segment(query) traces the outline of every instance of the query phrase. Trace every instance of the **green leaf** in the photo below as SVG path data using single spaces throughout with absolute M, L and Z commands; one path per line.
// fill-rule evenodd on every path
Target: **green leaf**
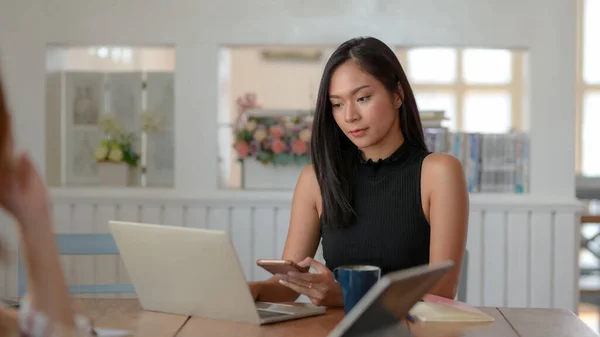
M 274 159 L 274 164 L 281 165 L 288 165 L 293 162 L 292 161 L 293 159 L 291 155 L 287 154 L 280 154 L 275 157 L 276 161 Z
M 310 157 L 306 155 L 294 155 L 294 163 L 297 165 L 306 165 L 310 163 Z
M 263 150 L 260 150 L 256 155 L 257 160 L 258 160 L 264 163 L 267 162 L 271 162 L 273 158 L 272 154 Z

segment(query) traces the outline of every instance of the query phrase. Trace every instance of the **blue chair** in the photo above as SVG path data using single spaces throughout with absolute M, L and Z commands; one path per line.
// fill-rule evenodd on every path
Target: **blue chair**
M 60 255 L 120 255 L 112 234 L 55 234 L 55 238 L 58 250 Z M 132 284 L 114 284 L 112 285 L 76 285 L 68 287 L 71 294 L 92 294 L 115 293 L 136 293 Z M 18 265 L 18 293 L 20 298 L 26 293 L 27 289 L 26 268 L 22 257 L 21 248 L 19 248 Z

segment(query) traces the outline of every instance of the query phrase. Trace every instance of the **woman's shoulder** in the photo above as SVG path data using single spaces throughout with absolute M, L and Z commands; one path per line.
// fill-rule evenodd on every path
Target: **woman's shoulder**
M 429 154 L 423 159 L 422 170 L 422 175 L 429 179 L 439 180 L 454 179 L 464 174 L 462 163 L 458 158 L 446 153 L 435 152 Z
M 310 189 L 314 191 L 315 187 L 318 191 L 319 185 L 315 170 L 313 164 L 307 164 L 302 170 L 299 176 L 296 188 Z
M 441 196 L 445 196 L 442 198 L 458 198 L 464 196 L 468 197 L 466 179 L 461 161 L 452 155 L 445 153 L 432 153 L 423 160 L 421 179 L 421 189 L 423 196 L 428 199 L 434 195 Z
M 294 193 L 295 198 L 299 198 L 308 203 L 314 204 L 316 206 L 320 214 L 321 193 L 319 185 L 313 164 L 307 164 L 303 169 L 297 181 Z

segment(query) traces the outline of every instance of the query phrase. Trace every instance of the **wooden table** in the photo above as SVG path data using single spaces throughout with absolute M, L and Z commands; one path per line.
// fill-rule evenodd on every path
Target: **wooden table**
M 339 309 L 329 310 L 325 315 L 262 326 L 213 320 L 153 312 L 143 311 L 136 299 L 75 299 L 76 307 L 78 311 L 89 316 L 98 328 L 124 329 L 134 331 L 133 336 L 156 337 L 187 336 L 230 336 L 259 337 L 309 336 L 313 337 L 326 336 L 343 317 L 343 311 Z M 495 317 L 496 321 L 492 323 L 417 323 L 409 325 L 414 337 L 453 337 L 457 336 L 474 337 L 546 337 L 550 336 L 563 337 L 587 337 L 598 336 L 574 314 L 566 310 L 554 309 L 479 308 L 487 313 Z

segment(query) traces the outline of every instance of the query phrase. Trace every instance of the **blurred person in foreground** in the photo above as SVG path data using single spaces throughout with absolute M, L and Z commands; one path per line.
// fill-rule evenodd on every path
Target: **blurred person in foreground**
M 21 249 L 27 270 L 28 294 L 20 299 L 20 307 L 18 311 L 11 308 L 0 307 L 0 336 L 56 337 L 77 336 L 95 336 L 89 320 L 82 316 L 75 314 L 60 264 L 52 227 L 51 214 L 48 192 L 45 184 L 28 155 L 24 153 L 15 153 L 13 146 L 13 137 L 10 124 L 11 119 L 3 89 L 2 82 L 0 78 L 0 208 L 14 218 L 20 239 Z M 1 249 L 1 257 L 5 264 L 7 252 Z

